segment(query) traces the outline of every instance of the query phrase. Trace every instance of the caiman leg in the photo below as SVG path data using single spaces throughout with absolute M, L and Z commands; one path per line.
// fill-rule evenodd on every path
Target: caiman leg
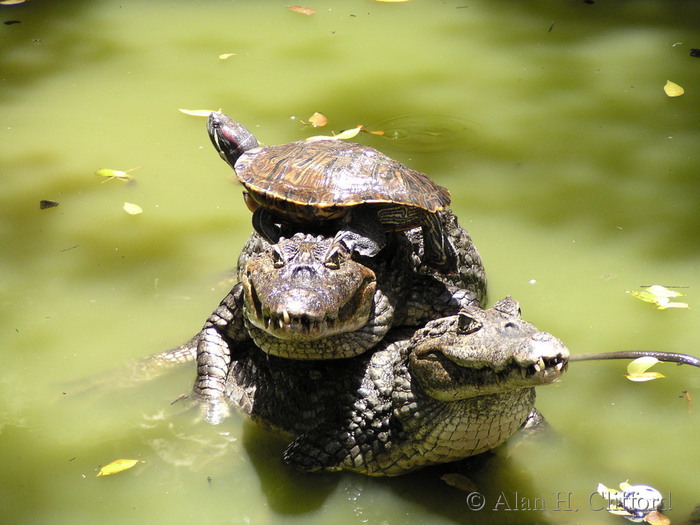
M 234 344 L 249 338 L 248 333 L 243 324 L 243 311 L 242 286 L 239 282 L 224 299 L 211 315 L 200 333 L 196 352 L 197 364 L 197 376 L 194 387 L 194 393 L 201 399 L 205 420 L 213 424 L 219 424 L 229 413 L 226 397 L 226 382 L 231 360 L 231 349 Z

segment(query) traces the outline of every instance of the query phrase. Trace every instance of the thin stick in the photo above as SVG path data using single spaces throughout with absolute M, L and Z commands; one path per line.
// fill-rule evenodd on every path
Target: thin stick
M 618 359 L 634 359 L 642 357 L 654 357 L 660 361 L 669 362 L 674 362 L 680 365 L 686 364 L 700 368 L 700 360 L 696 357 L 686 354 L 657 351 L 629 350 L 627 351 L 620 351 L 604 353 L 591 353 L 575 354 L 570 356 L 569 362 L 580 361 Z

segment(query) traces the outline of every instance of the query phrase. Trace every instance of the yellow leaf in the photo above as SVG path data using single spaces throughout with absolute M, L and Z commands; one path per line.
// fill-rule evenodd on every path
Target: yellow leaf
M 615 489 L 611 489 L 607 487 L 603 484 L 599 482 L 597 487 L 596 492 L 602 496 L 607 499 L 610 499 L 610 495 L 613 495 L 619 493 L 619 491 Z
M 140 167 L 136 167 L 124 171 L 120 170 L 108 169 L 99 169 L 94 173 L 97 175 L 106 178 L 105 182 L 114 178 L 125 181 L 129 181 L 133 179 L 133 176 L 129 175 L 130 172 L 142 168 Z
M 660 285 L 653 285 L 646 288 L 642 291 L 628 290 L 625 292 L 641 300 L 655 305 L 658 309 L 677 308 L 689 308 L 688 303 L 676 302 L 671 302 L 669 298 L 683 296 L 683 294 Z
M 218 54 L 218 58 L 222 60 L 225 60 L 233 56 L 235 56 L 238 54 L 234 53 L 224 53 L 219 55 Z
M 677 97 L 683 95 L 685 92 L 683 88 L 679 85 L 669 80 L 668 79 L 664 87 L 664 91 L 668 97 Z
M 133 215 L 137 215 L 142 213 L 143 211 L 141 207 L 136 204 L 127 202 L 124 202 L 123 208 L 128 214 Z
M 670 298 L 682 296 L 685 294 L 683 294 L 674 290 L 671 290 L 661 285 L 652 285 L 645 289 L 649 292 L 659 297 L 666 297 Z
M 306 7 L 295 5 L 291 6 L 287 6 L 287 9 L 291 10 L 291 11 L 306 15 L 306 16 L 310 16 L 316 13 L 316 10 Z
M 208 118 L 211 113 L 216 112 L 216 110 L 210 110 L 204 109 L 192 110 L 180 108 L 179 109 L 180 112 L 188 115 L 202 117 L 206 117 Z
M 687 303 L 679 302 L 663 302 L 662 304 L 658 304 L 656 308 L 660 309 L 677 308 L 690 309 L 689 305 Z
M 648 356 L 643 356 L 632 361 L 628 364 L 627 369 L 628 374 L 641 374 L 645 372 L 654 365 L 660 361 L 654 357 Z
M 118 459 L 100 468 L 99 473 L 98 471 L 97 476 L 106 476 L 115 474 L 129 469 L 133 467 L 138 463 L 142 463 L 146 462 L 142 460 L 124 459 Z
M 626 374 L 625 377 L 629 380 L 635 382 L 644 382 L 666 377 L 662 374 L 657 372 L 644 372 L 646 373 L 630 374 Z
M 2 0 L 1 2 L 0 0 L 0 5 L 15 5 L 20 4 L 25 2 L 27 0 Z
M 304 140 L 310 141 L 327 140 L 345 140 L 350 139 L 355 137 L 359 134 L 361 130 L 361 126 L 357 126 L 359 127 L 349 129 L 342 132 L 336 135 L 330 136 L 324 135 L 308 137 Z

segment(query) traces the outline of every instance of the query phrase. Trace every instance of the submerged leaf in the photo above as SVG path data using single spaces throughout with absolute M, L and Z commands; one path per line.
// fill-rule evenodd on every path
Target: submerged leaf
M 316 13 L 316 10 L 311 8 L 295 5 L 291 6 L 287 6 L 287 9 L 307 16 L 310 16 Z
M 46 209 L 54 207 L 59 206 L 59 203 L 55 201 L 49 200 L 40 200 L 40 209 Z
M 218 57 L 221 60 L 225 60 L 233 56 L 235 56 L 238 54 L 234 53 L 225 53 L 218 55 Z
M 684 89 L 679 85 L 669 80 L 668 79 L 663 89 L 667 96 L 672 97 L 677 97 L 682 95 L 685 93 Z
M 124 202 L 123 207 L 124 211 L 131 215 L 137 215 L 143 213 L 143 211 L 141 207 L 136 204 L 127 202 Z
M 474 482 L 467 477 L 462 474 L 456 473 L 447 473 L 442 475 L 440 479 L 449 485 L 462 491 L 467 492 L 477 492 L 478 488 Z
M 100 468 L 99 473 L 98 471 L 97 476 L 106 476 L 115 474 L 129 469 L 133 467 L 138 463 L 142 463 L 146 462 L 142 460 L 126 459 L 118 459 Z

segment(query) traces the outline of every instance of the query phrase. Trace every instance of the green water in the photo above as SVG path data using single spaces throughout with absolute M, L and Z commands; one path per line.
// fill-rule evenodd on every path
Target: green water
M 309 1 L 317 11 L 311 18 L 285 9 L 286 2 L 35 1 L 0 9 L 3 19 L 22 23 L 1 26 L 0 256 L 2 360 L 0 375 L 0 520 L 4 523 L 424 523 L 626 523 L 597 509 L 603 502 L 588 497 L 599 481 L 612 487 L 621 481 L 650 484 L 671 497 L 670 518 L 680 523 L 700 499 L 698 409 L 689 412 L 682 390 L 700 399 L 700 370 L 683 367 L 658 367 L 668 378 L 639 385 L 624 380 L 624 363 L 575 363 L 559 385 L 539 389 L 538 405 L 560 435 L 553 443 L 512 441 L 468 475 L 486 497 L 485 510 L 470 512 L 465 494 L 443 484 L 433 470 L 389 481 L 350 475 L 309 476 L 286 470 L 277 460 L 283 443 L 235 417 L 216 428 L 170 402 L 192 386 L 193 369 L 184 369 L 153 382 L 114 392 L 80 392 L 79 382 L 184 341 L 197 330 L 231 285 L 226 280 L 250 228 L 250 216 L 226 167 L 210 145 L 203 119 L 180 114 L 177 108 L 222 109 L 251 128 L 266 143 L 285 142 L 320 133 L 299 124 L 317 110 L 330 118 L 324 134 L 358 125 L 388 131 L 385 137 L 362 135 L 359 139 L 428 174 L 452 191 L 454 209 L 477 243 L 489 271 L 491 302 L 509 293 L 519 300 L 526 318 L 561 338 L 573 352 L 652 349 L 700 354 L 699 287 L 700 59 L 689 57 L 690 47 L 700 47 L 700 7 L 693 1 L 425 1 L 398 3 Z M 682 287 L 693 309 L 658 311 L 623 292 L 655 283 Z M 119 457 L 146 460 L 132 470 L 112 477 L 95 477 L 97 467 Z M 137 183 L 103 182 L 94 173 L 98 168 L 131 169 Z M 668 98 L 661 89 L 668 78 L 687 88 L 684 97 Z M 144 214 L 129 217 L 121 208 L 125 201 L 140 204 Z M 57 200 L 59 207 L 39 210 L 41 199 Z

